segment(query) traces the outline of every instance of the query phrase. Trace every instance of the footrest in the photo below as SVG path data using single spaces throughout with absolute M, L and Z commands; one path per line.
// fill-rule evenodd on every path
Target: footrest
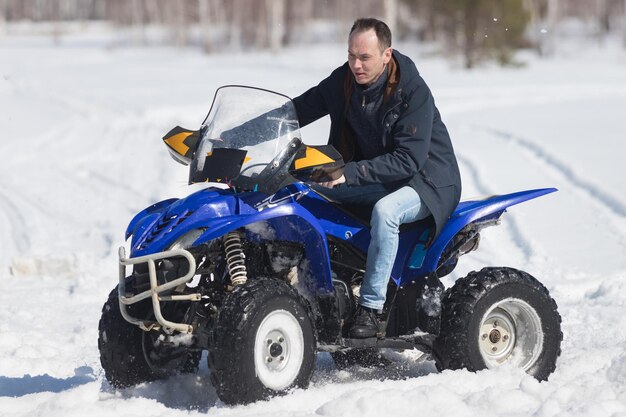
M 343 346 L 350 348 L 375 348 L 410 349 L 416 348 L 420 350 L 424 350 L 431 351 L 432 342 L 429 338 L 421 336 L 416 337 L 412 336 L 409 338 L 402 338 L 398 337 L 378 339 L 380 338 L 366 338 L 362 339 L 348 338 L 343 339 Z M 433 335 L 426 335 L 434 337 Z

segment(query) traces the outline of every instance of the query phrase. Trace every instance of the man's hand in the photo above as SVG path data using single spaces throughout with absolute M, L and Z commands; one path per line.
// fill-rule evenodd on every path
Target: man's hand
M 334 180 L 329 181 L 325 182 L 319 182 L 318 184 L 321 186 L 328 188 L 332 188 L 337 185 L 344 183 L 345 183 L 346 180 L 344 175 L 342 174 L 340 177 Z

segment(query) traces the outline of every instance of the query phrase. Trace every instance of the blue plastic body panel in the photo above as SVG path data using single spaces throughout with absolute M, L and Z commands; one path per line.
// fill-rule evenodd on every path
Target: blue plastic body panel
M 417 269 L 406 268 L 406 272 L 402 278 L 398 283 L 401 284 L 427 274 L 435 270 L 438 264 L 440 258 L 446 246 L 457 233 L 464 227 L 473 222 L 493 219 L 497 219 L 505 212 L 508 207 L 545 195 L 557 191 L 556 187 L 523 191 L 504 195 L 494 196 L 480 200 L 461 202 L 453 213 L 441 232 L 430 246 L 427 252 L 421 268 Z M 396 267 L 401 258 L 401 254 L 400 250 L 396 259 Z M 412 253 L 408 250 L 404 250 L 402 255 L 407 257 L 406 253 Z
M 135 216 L 130 222 L 125 233 L 125 239 L 128 239 L 131 235 L 139 233 L 153 224 L 158 218 L 163 210 L 178 199 L 169 199 L 154 204 L 143 210 L 137 214 Z
M 314 281 L 306 284 L 315 289 L 328 292 L 333 290 L 326 236 L 317 219 L 309 212 L 290 198 L 284 200 L 281 204 L 258 211 L 254 206 L 269 196 L 256 192 L 238 194 L 231 190 L 213 189 L 205 189 L 178 200 L 168 200 L 170 204 L 163 203 L 144 210 L 142 216 L 136 215 L 128 229 L 132 235 L 131 256 L 136 257 L 167 250 L 176 240 L 193 230 L 200 228 L 207 229 L 193 244 L 197 245 L 222 236 L 231 231 L 264 222 L 259 226 L 270 234 L 271 239 L 275 239 L 302 242 L 305 249 L 310 275 Z M 249 227 L 246 231 L 254 238 L 259 238 L 256 232 L 258 227 Z M 259 237 L 267 239 L 267 235 Z
M 126 234 L 127 238 L 132 235 L 131 256 L 135 257 L 163 251 L 170 247 L 176 240 L 193 230 L 203 228 L 204 232 L 193 244 L 197 245 L 218 238 L 233 230 L 244 228 L 249 239 L 297 241 L 303 244 L 310 274 L 307 284 L 309 288 L 322 292 L 333 291 L 327 241 L 328 236 L 345 241 L 365 254 L 370 242 L 370 228 L 300 183 L 283 188 L 271 198 L 278 203 L 266 205 L 258 209 L 269 196 L 259 192 L 236 193 L 232 190 L 210 188 L 196 192 L 184 198 L 166 200 L 149 207 L 136 215 L 129 225 Z M 553 187 L 492 197 L 482 200 L 461 202 L 435 241 L 427 247 L 428 236 L 433 225 L 430 221 L 418 222 L 407 231 L 400 233 L 400 244 L 391 277 L 399 286 L 426 276 L 435 270 L 445 247 L 460 230 L 471 222 L 498 218 L 510 206 L 556 191 Z

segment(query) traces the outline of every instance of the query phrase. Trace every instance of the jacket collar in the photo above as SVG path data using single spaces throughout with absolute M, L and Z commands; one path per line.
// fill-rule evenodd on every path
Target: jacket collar
M 385 105 L 397 90 L 400 83 L 400 66 L 397 61 L 395 56 L 392 55 L 392 57 L 387 66 L 387 83 L 384 90 L 383 102 Z M 347 111 L 349 101 L 350 103 L 350 98 L 354 90 L 354 85 L 355 81 L 354 76 L 348 66 L 348 70 L 344 82 L 344 94 L 345 100 L 344 115 Z
M 392 57 L 388 64 L 387 84 L 385 89 L 384 96 L 384 103 L 387 103 L 389 99 L 396 91 L 400 81 L 400 75 L 399 66 L 395 58 L 392 54 Z

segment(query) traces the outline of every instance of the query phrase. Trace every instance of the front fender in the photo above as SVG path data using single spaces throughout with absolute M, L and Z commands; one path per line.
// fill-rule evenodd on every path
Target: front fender
M 179 199 L 173 198 L 174 199 L 169 199 L 158 202 L 137 213 L 129 223 L 126 230 L 125 235 L 126 240 L 138 231 L 146 228 L 156 221 L 162 212 L 164 210 Z
M 308 275 L 304 278 L 316 290 L 333 291 L 330 262 L 326 237 L 324 231 L 319 222 L 312 214 L 297 203 L 286 203 L 251 214 L 226 217 L 212 223 L 208 229 L 192 244 L 195 246 L 220 237 L 232 231 L 258 223 L 263 222 L 270 226 L 270 234 L 265 239 L 272 239 L 292 241 L 303 244 L 308 264 Z

